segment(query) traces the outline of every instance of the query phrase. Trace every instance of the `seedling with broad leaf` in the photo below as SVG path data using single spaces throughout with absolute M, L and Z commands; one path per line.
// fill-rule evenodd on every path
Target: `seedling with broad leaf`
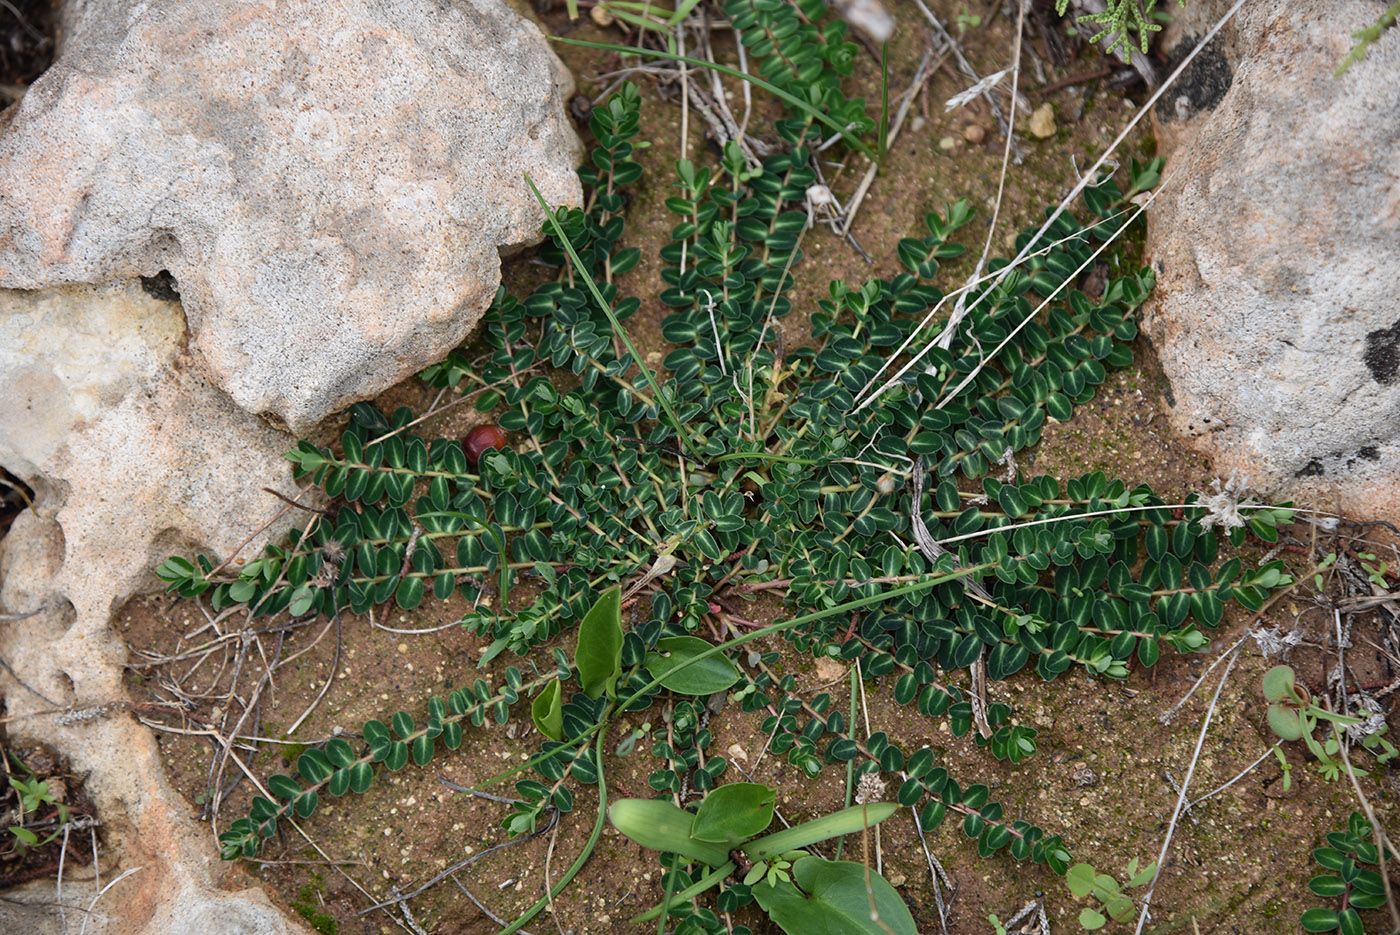
M 740 873 L 743 881 L 729 890 L 730 902 L 737 907 L 754 900 L 787 935 L 805 935 L 812 932 L 847 932 L 853 935 L 916 935 L 918 928 L 899 894 L 884 878 L 863 863 L 824 859 L 804 849 L 827 839 L 865 831 L 899 811 L 900 806 L 884 802 L 859 805 L 771 834 L 762 834 L 773 819 L 776 790 L 757 783 L 732 783 L 713 788 L 693 813 L 662 800 L 625 799 L 612 804 L 608 818 L 620 832 L 644 847 L 677 855 L 703 867 L 667 901 L 636 917 L 633 922 L 650 921 L 674 910 L 683 917 L 693 914 L 689 901 Z
M 1358 777 L 1367 776 L 1367 772 L 1346 764 L 1339 758 L 1340 741 L 1335 730 L 1320 740 L 1313 733 L 1321 720 L 1342 726 L 1363 724 L 1365 719 L 1334 712 L 1314 703 L 1308 689 L 1298 682 L 1293 669 L 1285 664 L 1269 669 L 1262 680 L 1263 693 L 1269 704 L 1267 711 L 1268 725 L 1275 735 L 1286 741 L 1302 740 L 1317 759 L 1316 769 L 1327 780 L 1335 780 L 1348 768 Z M 1383 721 L 1372 731 L 1361 737 L 1361 747 L 1375 754 L 1378 763 L 1383 764 L 1396 756 L 1397 750 L 1385 737 L 1388 726 Z
M 1099 908 L 1089 907 L 1082 909 L 1078 917 L 1080 925 L 1087 930 L 1100 930 L 1110 921 L 1126 924 L 1132 922 L 1136 915 L 1136 904 L 1125 890 L 1146 885 L 1154 878 L 1157 868 L 1155 861 L 1140 869 L 1138 858 L 1133 858 L 1127 866 L 1123 883 L 1110 874 L 1100 872 L 1087 863 L 1080 863 L 1070 867 L 1065 876 L 1065 882 L 1073 895 L 1080 899 L 1091 898 L 1100 903 Z

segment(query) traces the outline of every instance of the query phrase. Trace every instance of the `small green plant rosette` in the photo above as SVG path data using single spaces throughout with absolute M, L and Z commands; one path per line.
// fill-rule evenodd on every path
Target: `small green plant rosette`
M 1267 712 L 1267 719 L 1271 730 L 1282 739 L 1292 741 L 1301 740 L 1306 732 L 1301 713 L 1308 707 L 1309 700 L 1306 696 L 1306 692 L 1297 686 L 1294 672 L 1290 666 L 1282 665 L 1271 668 L 1264 676 L 1262 683 L 1265 697 L 1270 703 Z

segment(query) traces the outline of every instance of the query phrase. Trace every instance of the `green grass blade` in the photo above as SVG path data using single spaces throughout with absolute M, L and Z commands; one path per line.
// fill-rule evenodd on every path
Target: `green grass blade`
M 599 798 L 597 817 L 591 833 L 583 849 L 570 867 L 548 893 L 497 934 L 511 935 L 520 929 L 550 904 L 572 880 L 582 868 L 592 854 L 603 831 L 607 809 L 607 787 L 604 772 L 603 744 L 606 734 L 600 734 L 597 739 L 596 750 Z M 605 713 L 604 724 L 608 720 Z
M 669 671 L 666 676 L 711 656 L 791 628 L 835 616 L 845 616 L 855 611 L 885 601 L 924 591 L 937 585 L 960 579 L 975 572 L 984 571 L 994 565 L 989 563 L 966 566 L 948 574 L 934 575 L 922 581 L 879 592 L 791 619 L 770 624 L 715 646 L 684 661 Z M 473 790 L 483 790 L 506 780 L 577 745 L 599 731 L 604 725 L 600 723 L 590 727 L 580 734 L 565 741 L 564 745 L 548 752 L 536 755 L 514 767 L 473 786 Z M 615 710 L 625 712 L 641 697 L 661 685 L 661 678 L 654 678 L 617 705 Z
M 888 42 L 884 42 L 881 48 L 881 108 L 877 140 L 878 153 L 877 160 L 878 171 L 882 176 L 885 171 L 885 160 L 887 151 L 889 120 L 889 79 L 888 56 Z
M 695 883 L 669 899 L 669 905 L 674 907 L 685 903 L 716 885 L 736 870 L 736 865 L 732 860 L 719 867 L 712 869 Z M 666 906 L 664 902 L 631 919 L 631 923 L 642 923 L 658 918 Z
M 544 210 L 555 235 L 563 246 L 575 270 L 583 280 L 598 306 L 603 311 L 615 333 L 620 337 L 653 392 L 654 396 L 677 435 L 678 443 L 697 461 L 703 461 L 698 455 L 678 416 L 662 392 L 651 370 L 647 365 L 631 340 L 626 330 L 602 295 L 562 228 L 553 210 L 544 199 L 532 179 L 527 172 L 525 179 L 535 197 Z
M 873 161 L 878 161 L 877 153 L 845 127 L 808 102 L 762 79 L 727 66 L 656 50 L 553 36 L 554 41 L 575 46 L 682 62 L 694 67 L 713 70 L 752 84 L 777 97 L 841 135 L 848 145 L 864 154 Z

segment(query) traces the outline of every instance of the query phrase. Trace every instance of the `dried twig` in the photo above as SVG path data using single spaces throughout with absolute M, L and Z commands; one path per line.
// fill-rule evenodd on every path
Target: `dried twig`
M 1149 906 L 1162 872 L 1176 825 L 1187 802 L 1186 796 L 1202 751 L 1204 741 L 1218 703 L 1218 699 L 1238 657 L 1238 642 L 1229 655 L 1229 662 L 1221 678 L 1201 726 L 1191 761 L 1179 792 L 1176 805 L 1168 827 L 1149 888 L 1143 898 L 1135 935 L 1140 935 L 1149 917 Z

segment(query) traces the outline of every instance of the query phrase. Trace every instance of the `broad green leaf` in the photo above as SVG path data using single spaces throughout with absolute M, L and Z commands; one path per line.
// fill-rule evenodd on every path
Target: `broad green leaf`
M 556 680 L 549 683 L 532 702 L 531 711 L 535 726 L 544 735 L 554 741 L 561 741 L 563 736 L 562 706 L 560 696 L 560 682 Z
M 1347 885 L 1339 876 L 1330 874 L 1322 874 L 1314 877 L 1310 880 L 1308 886 L 1311 891 L 1318 895 L 1326 897 L 1337 897 L 1346 892 Z
M 1304 730 L 1297 711 L 1274 704 L 1269 706 L 1267 713 L 1267 718 L 1270 728 L 1276 735 L 1285 740 L 1295 741 L 1303 737 Z
M 752 841 L 743 848 L 746 856 L 755 861 L 766 859 L 791 850 L 800 849 L 827 839 L 847 834 L 858 833 L 883 821 L 901 809 L 896 803 L 874 803 L 867 805 L 856 805 Z
M 623 633 L 620 620 L 620 587 L 614 587 L 603 593 L 580 623 L 575 659 L 575 663 L 584 692 L 591 698 L 596 699 L 606 691 L 611 694 L 614 689 L 616 679 L 621 670 L 621 655 L 623 643 Z
M 1354 908 L 1349 907 L 1338 913 L 1338 927 L 1341 935 L 1365 935 L 1363 922 Z
M 1272 668 L 1265 674 L 1262 681 L 1264 695 L 1268 701 L 1273 702 L 1294 697 L 1295 675 L 1291 667 L 1284 665 L 1280 665 Z
M 1092 892 L 1095 874 L 1094 868 L 1086 863 L 1079 863 L 1070 868 L 1065 877 L 1066 884 L 1074 896 L 1078 898 L 1084 898 Z
M 1102 928 L 1107 922 L 1107 918 L 1103 915 L 1095 910 L 1090 908 L 1084 908 L 1079 915 L 1079 922 L 1082 928 L 1092 931 Z
M 918 929 L 900 894 L 881 876 L 861 863 L 845 861 L 831 861 L 811 856 L 797 860 L 792 867 L 793 884 L 772 885 L 764 883 L 752 887 L 753 895 L 772 920 L 788 935 L 837 935 L 917 935 Z M 873 895 L 877 919 L 872 919 L 871 900 Z
M 623 799 L 612 804 L 608 811 L 609 820 L 622 834 L 644 847 L 663 852 L 670 852 L 717 867 L 729 861 L 729 848 L 721 844 L 696 840 L 690 834 L 694 819 L 693 814 L 663 800 Z
M 772 820 L 776 798 L 776 790 L 765 785 L 746 782 L 736 782 L 717 787 L 708 794 L 697 809 L 691 835 L 698 840 L 722 843 L 732 847 L 764 831 Z
M 707 696 L 730 687 L 743 677 L 740 671 L 723 653 L 716 653 L 697 662 L 690 661 L 715 647 L 699 637 L 678 636 L 658 639 L 656 652 L 647 653 L 645 665 L 654 677 L 660 678 L 662 686 L 679 694 Z

